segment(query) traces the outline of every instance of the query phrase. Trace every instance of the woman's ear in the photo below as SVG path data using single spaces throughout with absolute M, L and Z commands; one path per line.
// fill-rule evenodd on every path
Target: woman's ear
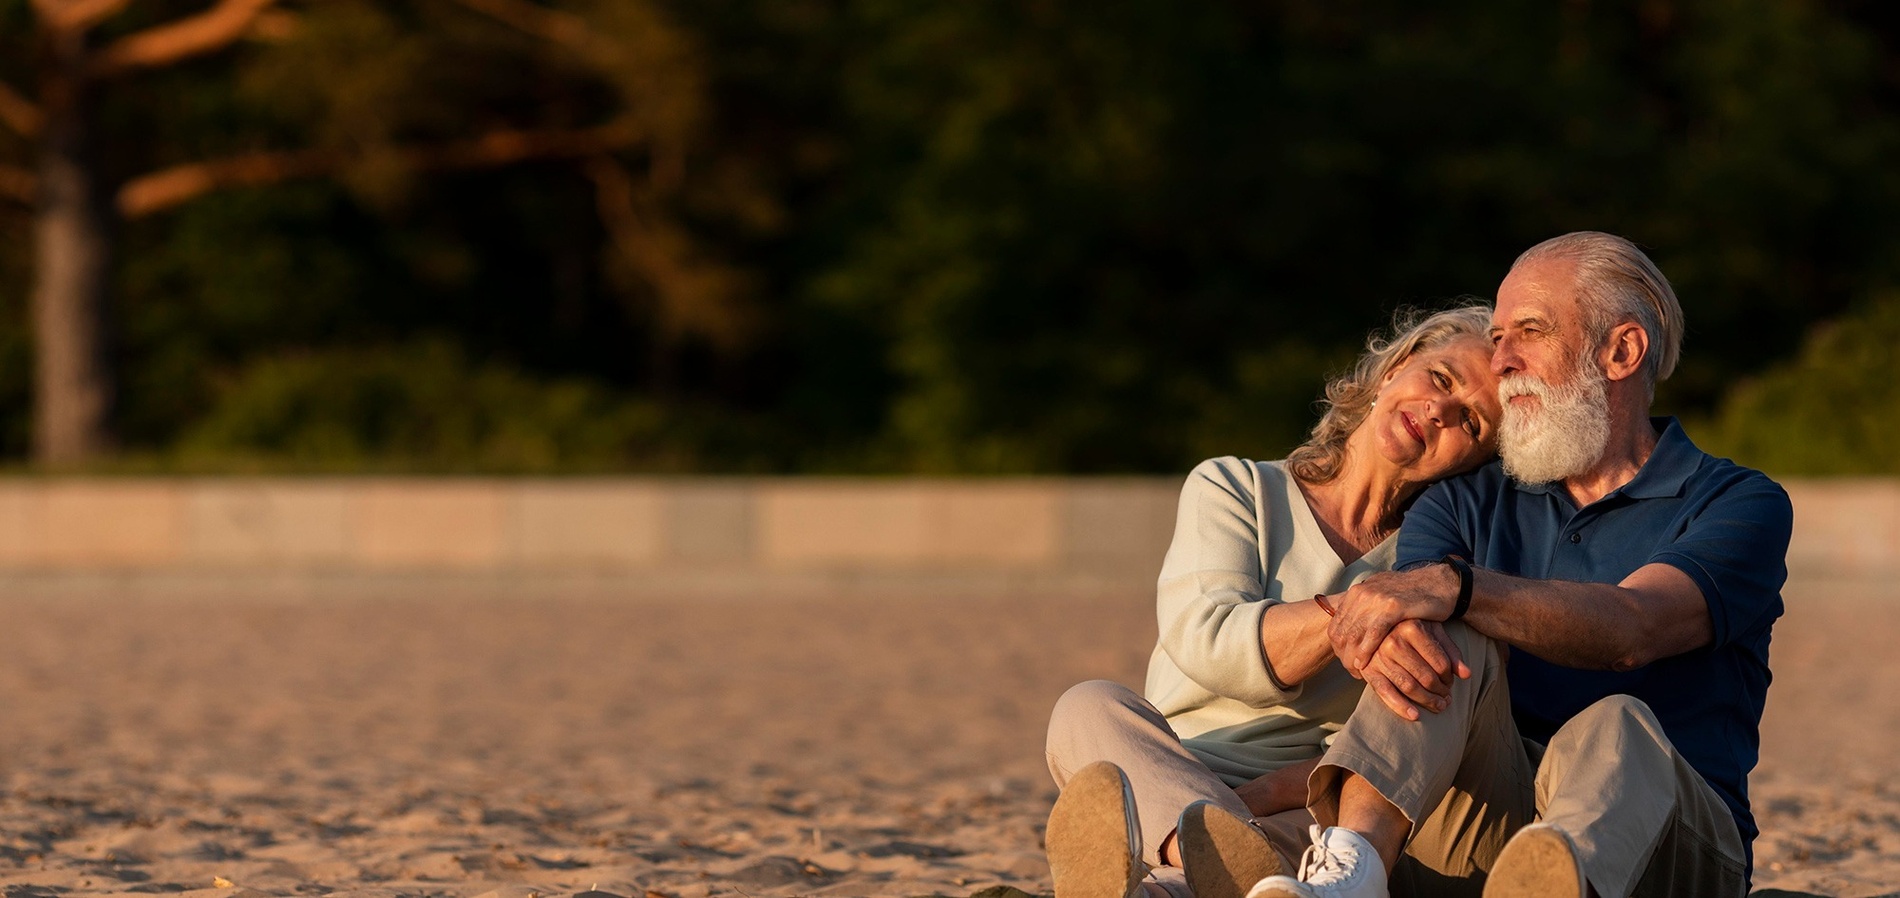
M 1619 381 L 1632 376 L 1640 371 L 1647 356 L 1649 338 L 1646 330 L 1634 321 L 1626 321 L 1612 328 L 1599 358 L 1607 380 Z
M 1378 386 L 1382 388 L 1390 383 L 1408 364 L 1414 353 L 1395 361 L 1379 381 Z

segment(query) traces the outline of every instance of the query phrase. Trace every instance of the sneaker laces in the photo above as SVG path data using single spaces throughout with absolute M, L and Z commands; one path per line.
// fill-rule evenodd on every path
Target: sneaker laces
M 1309 833 L 1313 843 L 1304 850 L 1301 860 L 1299 880 L 1304 883 L 1318 885 L 1339 883 L 1350 879 L 1357 868 L 1360 854 L 1351 848 L 1337 850 L 1325 844 L 1322 827 L 1311 825 Z

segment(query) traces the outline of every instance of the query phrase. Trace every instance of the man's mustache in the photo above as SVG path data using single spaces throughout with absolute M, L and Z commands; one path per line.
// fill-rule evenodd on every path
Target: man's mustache
M 1500 399 L 1506 401 L 1521 396 L 1547 397 L 1551 389 L 1550 385 L 1535 376 L 1526 374 L 1513 374 L 1501 378 L 1498 387 Z

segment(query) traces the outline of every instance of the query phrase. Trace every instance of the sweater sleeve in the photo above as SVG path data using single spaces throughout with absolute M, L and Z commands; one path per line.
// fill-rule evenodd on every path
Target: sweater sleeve
M 1267 516 L 1261 513 L 1259 474 L 1252 463 L 1230 457 L 1205 461 L 1193 470 L 1182 490 L 1174 535 L 1165 559 L 1158 584 L 1157 615 L 1160 647 L 1184 675 L 1210 692 L 1259 708 L 1286 704 L 1299 695 L 1300 686 L 1285 687 L 1273 678 L 1261 648 L 1261 620 L 1266 608 L 1277 601 L 1266 597 L 1264 563 Z

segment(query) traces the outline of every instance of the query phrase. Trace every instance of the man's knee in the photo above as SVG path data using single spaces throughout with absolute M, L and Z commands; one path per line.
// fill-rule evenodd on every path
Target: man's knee
M 1543 780 L 1552 768 L 1580 762 L 1609 763 L 1632 763 L 1641 758 L 1648 758 L 1665 765 L 1675 756 L 1675 750 L 1647 704 L 1632 696 L 1618 694 L 1601 699 L 1577 714 L 1556 731 L 1546 751 L 1545 762 L 1540 768 L 1539 779 Z
M 1502 668 L 1501 661 L 1502 657 L 1501 644 L 1493 638 L 1482 633 L 1461 621 L 1452 621 L 1444 625 L 1447 636 L 1458 650 L 1462 659 L 1475 675 L 1481 675 L 1488 671 L 1499 672 Z
M 1613 716 L 1627 716 L 1643 719 L 1653 719 L 1653 713 L 1646 703 L 1634 696 L 1623 694 L 1614 694 L 1601 699 L 1584 709 L 1578 716 L 1597 714 Z
M 1572 718 L 1563 728 L 1579 727 L 1588 730 L 1613 729 L 1641 729 L 1661 735 L 1662 730 L 1652 711 L 1644 701 L 1630 695 L 1616 694 L 1601 699 L 1587 707 Z

